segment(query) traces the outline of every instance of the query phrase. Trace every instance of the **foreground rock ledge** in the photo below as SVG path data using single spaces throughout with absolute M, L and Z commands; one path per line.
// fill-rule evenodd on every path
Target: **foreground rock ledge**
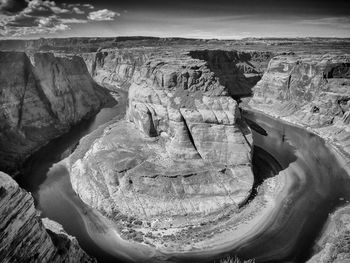
M 70 169 L 72 186 L 84 202 L 97 209 L 123 226 L 122 234 L 126 237 L 141 241 L 148 232 L 141 229 L 161 229 L 170 230 L 174 235 L 181 234 L 181 229 L 197 225 L 205 225 L 237 210 L 239 206 L 244 204 L 250 194 L 254 179 L 250 162 L 250 148 L 238 123 L 240 116 L 237 104 L 229 95 L 227 88 L 220 84 L 219 80 L 204 61 L 182 55 L 174 58 L 165 57 L 150 59 L 141 67 L 139 73 L 135 74 L 129 89 L 129 107 L 127 113 L 127 119 L 108 126 L 85 137 L 70 158 Z
M 96 261 L 88 256 L 80 247 L 77 240 L 73 237 L 67 234 L 59 224 L 48 219 L 40 219 L 39 213 L 35 208 L 32 196 L 19 187 L 17 183 L 7 174 L 0 172 L 0 257 L 3 262 L 19 263 L 26 262 L 64 262 L 69 263 L 82 262 L 87 263 Z

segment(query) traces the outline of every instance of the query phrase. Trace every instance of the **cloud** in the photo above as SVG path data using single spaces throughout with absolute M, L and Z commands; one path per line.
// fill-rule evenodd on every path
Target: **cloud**
M 89 13 L 88 18 L 89 20 L 100 21 L 109 21 L 114 20 L 115 15 L 116 16 L 120 16 L 120 14 L 109 10 L 107 9 L 101 9 L 103 10 L 94 11 Z
M 90 4 L 83 4 L 83 6 L 90 9 L 94 9 L 94 7 Z
M 82 10 L 78 7 L 73 7 L 73 11 L 77 14 L 85 14 L 85 11 Z
M 27 2 L 24 0 L 0 0 L 0 13 L 14 13 L 18 12 L 22 10 L 27 6 Z
M 50 34 L 71 29 L 70 25 L 76 24 L 93 23 L 96 21 L 109 21 L 114 20 L 115 17 L 121 15 L 119 13 L 106 9 L 94 11 L 95 7 L 89 4 L 67 4 L 69 3 L 58 4 L 54 1 L 44 0 L 0 0 L 0 37 L 19 37 L 42 34 Z

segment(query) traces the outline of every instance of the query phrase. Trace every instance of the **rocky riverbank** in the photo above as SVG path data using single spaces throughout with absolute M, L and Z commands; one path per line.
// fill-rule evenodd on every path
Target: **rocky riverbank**
M 248 104 L 248 108 L 260 111 L 266 114 L 286 121 L 313 132 L 335 147 L 345 171 L 349 175 L 350 151 L 349 105 L 350 101 L 350 57 L 346 55 L 335 55 L 329 54 L 321 56 L 301 56 L 293 54 L 274 57 L 270 62 L 267 70 L 263 77 L 253 89 L 254 95 Z M 350 257 L 350 249 L 346 244 L 350 236 L 347 230 L 349 226 L 348 215 L 348 206 L 335 211 L 330 220 L 329 227 L 324 228 L 323 233 L 314 249 L 317 253 L 309 262 L 342 262 Z
M 19 187 L 17 183 L 8 175 L 0 172 L 0 213 L 1 217 L 0 224 L 0 257 L 2 262 L 20 263 L 23 262 L 67 262 L 73 263 L 80 262 L 85 263 L 92 262 L 96 262 L 93 258 L 89 257 L 80 247 L 76 239 L 65 232 L 59 224 L 48 219 L 41 219 L 38 212 L 34 206 L 34 201 L 31 195 Z

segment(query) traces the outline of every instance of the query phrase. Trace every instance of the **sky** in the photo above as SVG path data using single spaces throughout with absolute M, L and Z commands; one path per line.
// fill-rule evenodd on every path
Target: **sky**
M 129 0 L 125 1 L 85 0 L 0 0 L 0 38 L 28 38 L 51 37 L 95 37 L 142 36 L 201 38 L 236 39 L 251 37 L 350 37 L 350 0 L 341 1 L 337 0 L 320 1 L 310 0 L 215 0 L 208 1 L 185 0 Z

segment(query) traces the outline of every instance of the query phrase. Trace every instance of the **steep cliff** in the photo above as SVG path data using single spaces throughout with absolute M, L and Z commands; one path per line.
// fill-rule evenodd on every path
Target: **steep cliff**
M 198 50 L 196 51 L 188 51 L 188 55 L 195 59 L 199 59 L 206 62 L 207 66 L 215 75 L 220 80 L 220 84 L 226 87 L 231 95 L 237 97 L 251 95 L 251 89 L 261 77 L 264 70 L 267 66 L 267 63 L 272 55 L 272 52 L 259 52 L 255 51 L 243 52 L 219 50 Z M 186 53 L 186 48 L 183 52 L 179 49 L 174 51 L 169 49 L 149 47 L 150 48 L 137 48 L 121 49 L 117 50 L 113 49 L 102 49 L 95 53 L 87 53 L 82 55 L 89 69 L 89 71 L 95 80 L 102 85 L 113 86 L 117 85 L 125 89 L 128 89 L 132 80 L 140 74 L 141 67 L 148 59 L 162 56 L 171 59 L 175 57 L 181 57 L 182 53 Z
M 226 51 L 220 50 L 201 50 L 197 51 L 192 51 L 189 53 L 191 57 L 206 61 L 208 66 L 215 74 L 219 79 L 220 83 L 227 88 L 230 95 L 235 98 L 239 98 L 253 95 L 252 94 L 252 88 L 261 78 L 269 60 L 272 56 L 272 52 L 254 52 L 256 51 L 248 52 Z
M 39 213 L 34 206 L 34 201 L 30 194 L 21 189 L 15 181 L 9 175 L 0 172 L 0 232 L 0 257 L 3 262 L 15 263 L 28 262 L 68 262 L 72 263 L 79 262 L 95 262 L 95 260 L 89 257 L 79 246 L 77 240 L 66 233 L 58 223 L 46 219 L 40 220 Z
M 238 124 L 240 115 L 236 101 L 231 98 L 227 87 L 221 85 L 219 79 L 209 68 L 206 61 L 192 58 L 185 53 L 160 54 L 156 57 L 151 57 L 130 75 L 122 74 L 124 79 L 130 79 L 127 119 L 110 125 L 85 137 L 70 158 L 71 185 L 84 202 L 98 209 L 121 225 L 124 235 L 139 241 L 153 229 L 165 228 L 179 237 L 171 241 L 181 246 L 181 230 L 195 224 L 206 224 L 229 213 L 236 211 L 249 197 L 254 180 L 250 162 L 250 148 L 244 137 L 243 128 Z M 163 237 L 153 237 L 161 241 Z
M 341 157 L 343 167 L 349 174 L 350 142 L 350 70 L 350 55 L 328 55 L 306 55 L 302 56 L 292 55 L 277 56 L 270 61 L 267 71 L 262 78 L 253 89 L 254 95 L 249 102 L 248 107 L 297 125 L 312 131 L 330 143 Z M 317 254 L 312 257 L 309 262 L 348 262 L 350 255 L 349 242 L 349 208 L 345 207 L 335 211 L 329 219 L 327 227 L 322 231 L 322 235 L 315 247 Z M 335 176 L 330 170 L 328 177 Z
M 0 52 L 0 95 L 0 168 L 5 171 L 14 172 L 28 155 L 51 139 L 67 131 L 70 127 L 98 110 L 109 98 L 108 93 L 94 82 L 87 70 L 84 62 L 80 57 L 72 56 L 60 56 L 49 53 L 37 53 L 32 57 L 33 65 L 25 53 L 17 52 Z
M 82 55 L 90 73 L 96 82 L 108 88 L 114 89 L 113 87 L 117 86 L 125 90 L 128 90 L 130 83 L 135 75 L 139 74 L 141 67 L 154 52 L 153 49 L 136 49 L 127 49 L 123 50 L 107 49 L 100 50 L 95 53 L 87 53 Z
M 273 58 L 270 62 L 267 71 L 254 88 L 254 95 L 248 105 L 253 108 L 302 126 L 310 129 L 320 135 L 327 140 L 331 141 L 350 155 L 350 148 L 349 134 L 350 113 L 349 109 L 350 101 L 350 57 L 337 55 L 309 56 L 284 55 Z

